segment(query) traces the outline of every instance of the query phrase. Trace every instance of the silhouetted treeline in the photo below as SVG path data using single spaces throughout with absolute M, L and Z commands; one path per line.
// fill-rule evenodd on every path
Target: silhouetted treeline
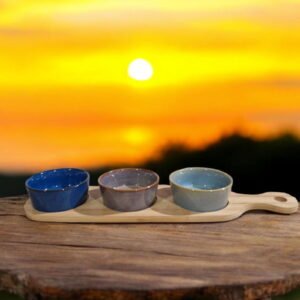
M 237 192 L 248 193 L 259 193 L 267 191 L 282 191 L 287 192 L 296 196 L 300 200 L 300 140 L 293 135 L 287 134 L 275 138 L 259 141 L 239 135 L 233 135 L 224 138 L 202 150 L 189 150 L 180 145 L 171 147 L 164 150 L 160 161 L 148 162 L 145 167 L 155 170 L 161 177 L 161 182 L 168 182 L 168 176 L 171 171 L 190 166 L 202 166 L 220 169 L 232 175 L 234 181 L 233 190 Z
M 227 172 L 234 178 L 234 183 L 233 190 L 237 192 L 248 193 L 260 193 L 266 191 L 283 191 L 291 194 L 300 199 L 300 140 L 291 134 L 287 134 L 274 138 L 258 141 L 251 138 L 236 134 L 219 139 L 219 141 L 208 146 L 204 149 L 194 150 L 189 149 L 182 145 L 171 145 L 161 151 L 160 159 L 149 161 L 138 167 L 151 169 L 157 172 L 161 178 L 161 183 L 168 183 L 168 177 L 171 172 L 177 169 L 192 166 L 201 166 L 217 168 Z M 16 195 L 25 193 L 24 182 L 29 175 L 15 176 L 8 176 L 0 175 L 0 196 Z M 110 167 L 90 170 L 91 178 L 91 185 L 97 185 L 97 179 L 100 174 L 110 169 Z

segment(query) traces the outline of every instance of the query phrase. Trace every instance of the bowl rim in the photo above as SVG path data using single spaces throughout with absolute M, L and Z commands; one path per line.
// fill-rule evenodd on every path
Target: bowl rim
M 171 184 L 183 189 L 190 191 L 211 192 L 225 190 L 232 186 L 233 184 L 233 178 L 227 173 L 221 170 L 213 168 L 203 167 L 186 167 L 188 168 L 184 168 L 177 170 L 173 171 L 169 176 L 169 180 Z M 198 170 L 207 171 L 207 170 L 216 172 L 217 173 L 222 174 L 222 175 L 230 180 L 229 184 L 223 187 L 214 189 L 209 189 L 193 188 L 189 188 L 183 185 L 177 183 L 172 180 L 172 176 L 174 176 L 174 174 L 180 172 L 185 171 L 188 170 Z
M 58 168 L 56 169 L 50 169 L 42 171 L 38 173 L 36 173 L 31 176 L 25 181 L 25 185 L 27 189 L 35 191 L 44 192 L 50 192 L 65 191 L 74 188 L 78 187 L 83 184 L 86 183 L 88 183 L 90 179 L 90 174 L 86 171 L 82 169 L 76 168 Z M 44 189 L 34 188 L 29 185 L 29 181 L 34 177 L 40 175 L 41 175 L 44 173 L 48 173 L 56 171 L 61 171 L 63 170 L 74 171 L 78 171 L 86 175 L 86 178 L 80 182 L 75 185 L 68 186 L 63 188 L 58 188 L 46 190 Z
M 117 169 L 113 169 L 100 175 L 98 178 L 98 183 L 100 187 L 104 187 L 104 188 L 119 192 L 135 192 L 149 189 L 159 184 L 160 177 L 159 176 L 157 173 L 151 170 L 142 168 L 119 168 Z M 121 188 L 113 187 L 103 184 L 100 182 L 104 177 L 112 173 L 116 172 L 117 171 L 131 171 L 133 172 L 138 171 L 142 171 L 148 173 L 154 174 L 156 178 L 155 182 L 147 186 L 143 187 L 134 188 L 130 189 L 131 190 Z

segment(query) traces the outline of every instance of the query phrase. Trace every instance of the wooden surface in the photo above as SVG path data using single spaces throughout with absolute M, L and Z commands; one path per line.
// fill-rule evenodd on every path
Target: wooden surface
M 82 205 L 74 209 L 63 212 L 53 213 L 40 212 L 34 209 L 29 199 L 24 206 L 26 216 L 31 220 L 47 222 L 84 223 L 183 223 L 216 222 L 221 222 L 233 220 L 239 217 L 248 211 L 261 209 L 286 214 L 295 213 L 298 209 L 298 200 L 288 194 L 271 192 L 258 195 L 247 195 L 232 193 L 229 198 L 229 203 L 224 209 L 216 211 L 203 213 L 195 212 L 184 209 L 174 203 L 169 185 L 160 185 L 158 189 L 157 200 L 150 208 L 138 211 L 130 212 L 120 212 L 109 209 L 103 203 L 100 193 L 99 187 L 90 187 L 89 199 Z
M 115 299 L 119 300 L 144 299 L 201 299 L 202 295 L 212 296 L 219 300 L 263 299 L 273 295 L 283 294 L 300 286 L 300 212 L 290 215 L 254 212 L 248 213 L 233 222 L 192 224 L 71 224 L 32 222 L 25 217 L 23 207 L 26 197 L 0 199 L 0 285 L 1 289 L 16 293 L 30 299 Z

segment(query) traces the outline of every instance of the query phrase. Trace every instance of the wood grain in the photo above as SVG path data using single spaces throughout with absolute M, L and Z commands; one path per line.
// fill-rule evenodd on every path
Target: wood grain
M 169 185 L 161 185 L 158 187 L 157 200 L 151 207 L 143 210 L 131 212 L 118 212 L 107 208 L 104 204 L 98 187 L 90 187 L 89 199 L 82 205 L 74 209 L 62 212 L 54 213 L 50 213 L 40 212 L 34 209 L 29 198 L 26 202 L 24 207 L 26 216 L 31 220 L 43 222 L 87 223 L 189 223 L 212 222 L 222 222 L 234 220 L 248 211 L 255 210 L 265 210 L 285 214 L 295 213 L 298 209 L 298 203 L 296 199 L 290 195 L 283 193 L 270 192 L 258 195 L 247 195 L 232 193 L 229 197 L 229 203 L 224 209 L 216 211 L 202 213 L 190 211 L 180 207 L 173 200 L 171 191 Z
M 28 299 L 116 299 L 120 300 L 143 299 L 201 299 L 202 295 L 222 300 L 247 300 L 262 299 L 275 295 L 280 295 L 300 286 L 300 212 L 290 215 L 254 212 L 248 213 L 233 222 L 220 223 L 184 224 L 71 224 L 34 222 L 27 219 L 24 215 L 23 207 L 26 197 L 0 199 L 0 288 L 20 295 Z

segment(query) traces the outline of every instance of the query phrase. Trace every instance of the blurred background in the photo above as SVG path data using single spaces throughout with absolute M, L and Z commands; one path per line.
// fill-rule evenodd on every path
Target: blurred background
M 157 171 L 166 184 L 170 171 L 187 166 L 203 166 L 219 168 L 234 175 L 234 191 L 252 193 L 275 190 L 288 192 L 300 198 L 297 174 L 300 163 L 300 0 L 213 0 L 207 1 L 125 0 L 84 0 L 0 0 L 0 197 L 25 193 L 24 181 L 30 174 L 46 169 L 60 167 L 77 167 L 92 171 L 92 184 L 96 184 L 96 178 L 105 170 L 121 166 L 143 166 Z

